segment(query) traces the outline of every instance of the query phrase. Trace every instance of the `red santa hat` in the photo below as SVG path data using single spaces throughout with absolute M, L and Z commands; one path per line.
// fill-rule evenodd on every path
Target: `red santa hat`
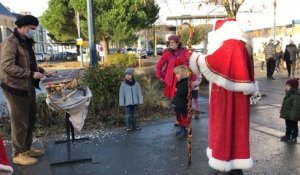
M 13 170 L 11 166 L 10 165 L 6 152 L 3 142 L 1 135 L 0 138 L 0 174 L 3 175 L 1 174 L 7 175 L 11 175 L 13 172 Z
M 251 64 L 245 45 L 245 39 L 243 36 L 243 32 L 239 26 L 236 20 L 232 19 L 228 19 L 224 20 L 218 20 L 214 27 L 214 31 L 209 35 L 208 54 L 206 56 L 193 53 L 190 60 L 190 67 L 194 73 L 201 71 L 204 76 L 211 82 L 216 84 L 228 90 L 238 92 L 242 92 L 245 94 L 250 94 L 258 90 L 258 86 L 254 82 L 254 78 Z M 228 40 L 230 42 L 224 42 Z
M 230 19 L 221 20 L 217 20 L 214 27 L 214 31 L 218 30 L 225 22 L 231 21 L 235 21 L 236 23 L 236 19 L 232 18 L 228 18 Z

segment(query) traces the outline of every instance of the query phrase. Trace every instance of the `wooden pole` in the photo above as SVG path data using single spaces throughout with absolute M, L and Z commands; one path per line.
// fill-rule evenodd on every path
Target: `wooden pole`
M 191 161 L 192 147 L 192 124 L 191 120 L 192 116 L 192 92 L 191 94 L 192 89 L 191 72 L 190 74 L 188 84 L 188 102 L 187 107 L 188 111 L 187 115 L 188 125 L 187 142 L 187 154 L 188 164 L 191 165 Z

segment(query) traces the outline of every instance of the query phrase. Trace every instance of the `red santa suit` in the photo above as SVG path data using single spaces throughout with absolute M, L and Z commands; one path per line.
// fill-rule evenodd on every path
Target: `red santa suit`
M 0 137 L 0 175 L 11 175 L 13 172 L 13 170 L 11 166 L 10 165 L 6 152 L 3 142 L 1 135 Z
M 209 33 L 208 56 L 200 55 L 193 53 L 190 60 L 190 66 L 192 71 L 196 73 L 200 71 L 210 83 L 209 125 L 207 155 L 209 159 L 209 165 L 215 169 L 226 172 L 235 169 L 249 169 L 254 165 L 250 155 L 249 137 L 250 95 L 258 90 L 254 80 L 253 66 L 249 58 L 245 44 L 245 39 L 242 37 L 243 33 L 235 20 L 217 20 L 214 31 Z

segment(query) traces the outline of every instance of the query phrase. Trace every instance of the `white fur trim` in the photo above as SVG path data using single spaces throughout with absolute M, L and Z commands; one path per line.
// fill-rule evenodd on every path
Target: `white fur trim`
M 220 28 L 215 31 L 209 32 L 208 37 L 208 55 L 212 54 L 213 53 L 222 46 L 223 42 L 230 39 L 242 40 L 242 41 L 246 42 L 247 40 L 243 37 L 244 33 L 241 28 L 237 22 L 238 21 L 226 21 Z
M 237 92 L 242 92 L 246 95 L 248 95 L 257 91 L 258 91 L 258 87 L 255 82 L 245 83 L 234 82 L 227 79 L 211 71 L 207 66 L 205 58 L 201 57 L 203 58 L 198 59 L 198 63 L 200 67 L 200 69 L 202 73 L 206 78 L 208 81 L 216 84 L 226 89 L 227 90 Z
M 247 159 L 236 159 L 228 161 L 219 160 L 212 157 L 212 150 L 209 148 L 207 148 L 206 152 L 207 156 L 209 159 L 209 166 L 215 169 L 223 172 L 227 172 L 234 169 L 250 169 L 253 165 L 253 161 L 251 157 Z
M 3 171 L 4 173 L 2 174 L 7 175 L 11 175 L 13 172 L 13 170 L 11 166 L 7 165 L 0 164 L 0 175 Z
M 191 69 L 194 73 L 198 74 L 199 72 L 197 65 L 198 63 L 201 72 L 209 82 L 214 83 L 226 89 L 227 90 L 238 92 L 242 92 L 246 95 L 253 93 L 259 90 L 258 88 L 258 84 L 253 82 L 249 83 L 243 83 L 233 82 L 213 72 L 208 68 L 206 63 L 205 56 L 201 54 L 198 54 L 194 52 L 191 56 L 189 63 L 189 65 Z
M 200 57 L 206 57 L 202 54 L 199 54 L 195 52 L 193 52 L 190 58 L 189 62 L 189 66 L 193 73 L 198 74 L 196 75 L 200 74 L 200 69 L 199 71 L 198 66 L 200 67 L 196 61 L 197 61 L 197 57 L 199 61 Z

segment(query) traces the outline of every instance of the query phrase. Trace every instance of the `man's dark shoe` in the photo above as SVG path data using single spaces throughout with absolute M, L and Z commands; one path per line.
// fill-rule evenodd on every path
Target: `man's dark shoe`
M 273 77 L 267 77 L 268 80 L 275 80 L 275 78 Z

